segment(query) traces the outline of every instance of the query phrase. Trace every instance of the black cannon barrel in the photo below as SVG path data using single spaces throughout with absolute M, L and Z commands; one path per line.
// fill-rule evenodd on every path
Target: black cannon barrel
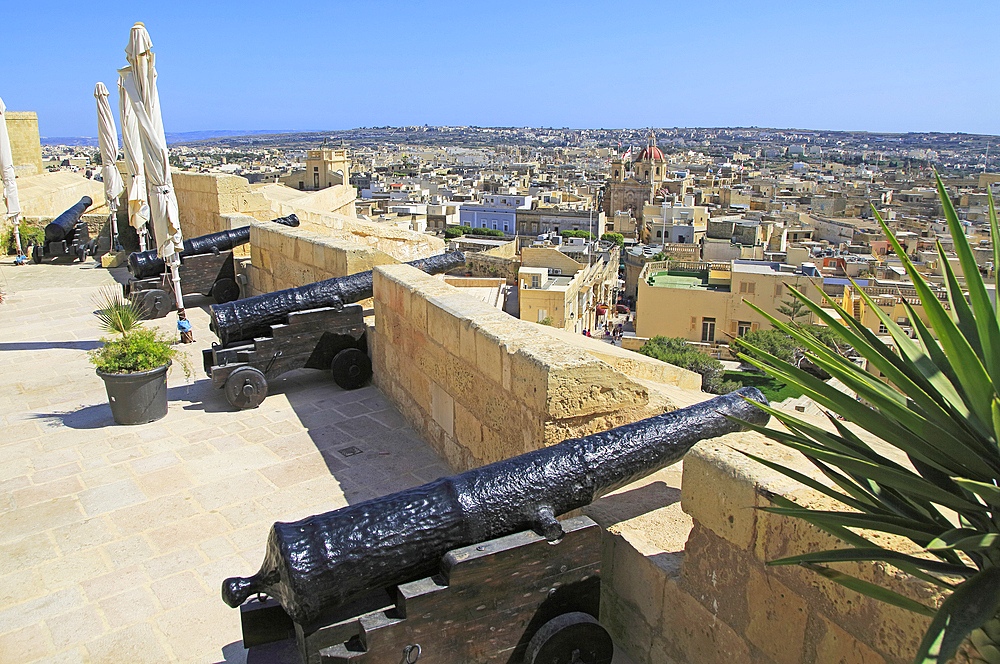
M 85 212 L 93 203 L 92 199 L 88 196 L 83 196 L 76 204 L 62 213 L 44 228 L 45 242 L 54 242 L 63 241 L 70 242 L 74 239 L 76 226 Z
M 250 226 L 245 226 L 238 228 L 205 235 L 184 241 L 180 258 L 183 259 L 191 256 L 209 254 L 217 251 L 227 251 L 250 241 Z M 156 249 L 143 252 L 134 252 L 129 255 L 127 262 L 128 269 L 134 278 L 141 279 L 158 276 L 164 272 L 165 268 L 163 260 L 158 257 Z M 299 221 L 295 213 L 284 217 L 273 219 L 272 222 L 294 227 L 299 225 Z
M 373 275 L 371 270 L 344 277 L 334 278 L 294 288 L 274 292 L 223 304 L 212 305 L 210 329 L 217 335 L 224 346 L 237 342 L 268 334 L 270 325 L 281 323 L 289 313 L 322 307 L 336 307 L 366 299 L 373 296 Z M 452 252 L 406 263 L 431 274 L 443 273 L 466 264 L 463 252 Z
M 696 442 L 739 430 L 742 422 L 765 424 L 769 416 L 752 402 L 768 403 L 757 388 L 746 388 L 696 405 L 578 439 L 574 439 L 413 488 L 292 523 L 275 523 L 270 531 L 261 570 L 250 578 L 232 577 L 223 582 L 222 597 L 233 608 L 260 592 L 276 599 L 295 622 L 308 623 L 321 614 L 368 592 L 435 573 L 441 557 L 449 550 L 532 528 L 553 542 L 563 535 L 556 516 L 586 505 L 599 496 L 678 461 Z

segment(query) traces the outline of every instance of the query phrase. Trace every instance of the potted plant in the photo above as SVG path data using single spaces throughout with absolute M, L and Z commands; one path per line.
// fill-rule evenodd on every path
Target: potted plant
M 98 307 L 96 312 L 102 331 L 114 336 L 102 338 L 103 346 L 90 352 L 90 359 L 105 384 L 113 417 L 117 424 L 143 424 L 163 418 L 167 412 L 166 374 L 178 352 L 168 339 L 155 330 L 142 327 L 142 313 L 137 304 L 125 298 L 115 286 L 107 285 L 94 300 Z M 187 372 L 187 364 L 182 362 Z

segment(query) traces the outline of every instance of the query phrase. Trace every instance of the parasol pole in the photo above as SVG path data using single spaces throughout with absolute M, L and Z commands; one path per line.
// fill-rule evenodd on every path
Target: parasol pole
M 180 261 L 180 257 L 179 252 L 175 252 L 168 260 L 168 268 L 173 286 L 177 310 L 178 324 L 178 329 L 181 343 L 192 343 L 195 341 L 191 323 L 187 320 L 184 306 L 179 273 Z
M 22 250 L 21 241 L 19 232 L 20 214 L 19 212 L 12 215 L 13 224 L 17 258 L 19 259 L 25 256 Z

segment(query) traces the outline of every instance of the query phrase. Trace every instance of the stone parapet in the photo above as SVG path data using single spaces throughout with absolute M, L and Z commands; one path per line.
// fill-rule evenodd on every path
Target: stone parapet
M 847 547 L 843 542 L 805 522 L 763 512 L 759 508 L 773 505 L 771 498 L 777 496 L 822 509 L 836 509 L 835 502 L 746 457 L 741 450 L 778 462 L 818 479 L 818 474 L 802 457 L 756 434 L 738 433 L 700 443 L 684 458 L 680 497 L 685 515 L 678 515 L 674 504 L 644 514 L 645 523 L 608 523 L 597 503 L 594 518 L 606 526 L 602 620 L 638 664 L 728 664 L 748 661 L 761 664 L 824 664 L 832 661 L 855 664 L 903 664 L 910 661 L 930 620 L 855 593 L 809 570 L 796 566 L 767 567 L 766 562 L 798 553 Z M 888 565 L 852 563 L 831 566 L 934 607 L 942 599 L 937 589 Z M 690 529 L 689 534 L 665 544 L 659 532 L 665 523 Z M 889 545 L 911 553 L 917 548 L 906 539 Z
M 527 452 L 571 437 L 589 434 L 660 413 L 671 407 L 661 399 L 651 399 L 647 388 L 579 347 L 539 333 L 537 325 L 520 321 L 408 265 L 376 267 L 374 281 L 376 327 L 370 339 L 376 382 L 412 425 L 458 472 Z
M 249 219 L 251 227 L 250 254 L 251 260 L 246 269 L 251 296 L 299 286 L 334 277 L 340 277 L 371 269 L 376 265 L 396 263 L 395 259 L 373 248 L 339 237 L 332 237 L 299 227 L 295 228 Z

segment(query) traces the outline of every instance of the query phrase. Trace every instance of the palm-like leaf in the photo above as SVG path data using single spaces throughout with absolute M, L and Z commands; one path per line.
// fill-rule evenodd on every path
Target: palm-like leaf
M 906 303 L 916 338 L 912 339 L 859 288 L 859 295 L 888 331 L 896 349 L 890 347 L 830 297 L 821 295 L 832 313 L 793 288 L 791 293 L 840 336 L 888 380 L 882 383 L 853 362 L 834 353 L 800 327 L 784 323 L 758 309 L 775 326 L 802 344 L 810 361 L 854 390 L 862 402 L 846 395 L 800 369 L 754 348 L 741 358 L 782 381 L 793 384 L 813 400 L 903 452 L 910 464 L 893 462 L 832 416 L 833 430 L 824 429 L 785 412 L 765 407 L 786 429 L 754 428 L 806 456 L 830 482 L 833 488 L 774 462 L 753 458 L 843 503 L 845 511 L 807 509 L 775 496 L 769 512 L 804 519 L 856 548 L 803 554 L 770 563 L 803 565 L 838 583 L 875 598 L 934 618 L 914 662 L 942 664 L 953 656 L 961 641 L 1000 612 L 1000 447 L 1000 324 L 953 206 L 939 177 L 936 182 L 969 297 L 939 246 L 949 303 L 942 303 L 876 211 L 877 218 L 915 286 L 927 323 Z M 890 591 L 822 565 L 847 561 L 883 561 L 952 591 L 937 612 Z M 857 529 L 888 533 L 910 539 L 926 552 L 927 558 L 892 551 L 869 542 Z M 1000 229 L 990 194 L 990 219 L 996 265 L 1000 265 Z
M 101 330 L 106 333 L 125 335 L 132 330 L 141 326 L 143 321 L 141 308 L 133 301 L 125 298 L 119 287 L 108 283 L 96 295 L 94 301 L 97 306 L 96 314 Z

